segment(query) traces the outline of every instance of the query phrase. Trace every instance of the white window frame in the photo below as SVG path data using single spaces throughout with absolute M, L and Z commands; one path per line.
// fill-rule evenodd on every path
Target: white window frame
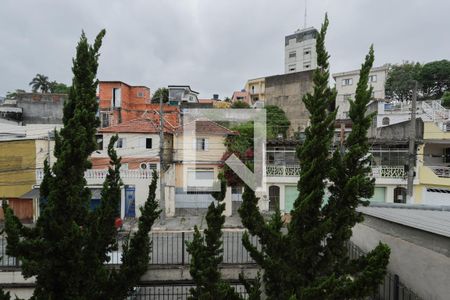
M 195 147 L 196 151 L 208 151 L 208 138 L 204 138 L 200 137 L 195 139 Z M 201 147 L 199 147 L 199 142 L 201 143 Z
M 353 84 L 353 78 L 344 78 L 346 79 L 342 79 L 342 86 L 348 86 Z
M 125 148 L 126 143 L 126 139 L 121 137 L 120 136 L 116 142 L 115 148 L 117 149 L 121 149 Z
M 296 58 L 296 51 L 290 51 L 288 55 L 290 59 L 291 58 Z
M 373 75 L 369 75 L 369 82 L 377 82 L 377 75 L 375 74 Z

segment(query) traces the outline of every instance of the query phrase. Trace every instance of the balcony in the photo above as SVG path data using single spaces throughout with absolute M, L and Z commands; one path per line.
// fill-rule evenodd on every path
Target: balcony
M 372 167 L 372 178 L 385 178 L 400 179 L 404 179 L 406 175 L 405 169 L 403 165 L 399 166 L 388 166 L 385 165 L 381 166 L 376 166 Z M 271 177 L 298 177 L 300 174 L 300 165 L 274 165 L 266 164 L 266 176 Z M 447 171 L 450 179 L 450 167 Z
M 298 177 L 300 174 L 300 166 L 298 165 L 275 165 L 267 164 L 266 167 L 266 176 L 271 177 L 288 177 L 293 176 Z
M 450 178 L 450 167 L 444 166 L 426 166 L 429 168 L 433 171 L 434 174 L 441 178 Z
M 133 170 L 121 170 L 120 175 L 122 179 L 152 179 L 152 170 L 131 169 Z M 87 181 L 92 180 L 99 180 L 104 181 L 108 173 L 108 169 L 89 169 L 85 171 L 84 177 Z M 44 177 L 44 173 L 43 169 L 36 169 L 36 181 L 39 185 L 41 183 Z
M 406 177 L 406 173 L 405 168 L 403 165 L 395 166 L 381 165 L 383 166 L 372 166 L 372 177 L 375 178 L 388 178 L 399 179 L 403 179 Z

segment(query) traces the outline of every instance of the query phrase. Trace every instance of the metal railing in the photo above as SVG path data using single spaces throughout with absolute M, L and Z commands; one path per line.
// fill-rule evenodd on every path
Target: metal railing
M 187 265 L 191 262 L 191 257 L 186 248 L 186 241 L 191 241 L 193 238 L 193 231 L 183 231 L 181 232 L 151 232 L 150 237 L 152 245 L 152 250 L 150 256 L 150 265 Z M 254 264 L 253 260 L 243 245 L 242 240 L 243 231 L 224 231 L 223 236 L 223 264 Z M 6 255 L 6 236 L 0 236 L 0 262 L 0 268 L 16 268 L 20 267 L 20 262 L 14 257 Z M 117 265 L 121 264 L 122 258 L 122 250 L 119 242 L 119 250 L 109 253 L 110 260 L 105 264 L 113 265 Z M 259 247 L 259 244 L 256 237 L 252 236 L 250 238 L 252 243 Z
M 153 171 L 151 170 L 133 169 L 128 170 L 121 170 L 120 173 L 121 178 L 130 179 L 151 179 Z M 92 179 L 103 180 L 105 179 L 108 173 L 108 169 L 89 169 L 85 171 L 84 176 L 86 180 Z M 35 172 L 36 176 L 36 180 L 39 184 L 43 180 L 44 176 L 44 172 L 42 168 L 38 168 Z
M 184 231 L 180 232 L 152 232 L 150 235 L 152 243 L 152 249 L 150 261 L 150 265 L 189 265 L 191 258 L 186 248 L 186 241 L 191 241 L 193 237 L 193 231 Z M 163 297 L 158 299 L 186 299 L 189 295 L 189 289 L 193 284 L 173 284 L 163 285 L 158 284 L 137 287 L 134 293 L 127 299 L 155 299 L 154 297 Z M 243 231 L 224 231 L 223 240 L 223 264 L 254 264 L 253 260 L 243 245 L 242 240 Z M 395 300 L 404 299 L 418 300 L 422 299 L 404 285 L 400 280 L 398 275 L 388 273 L 379 287 L 377 291 L 370 299 L 376 299 Z M 5 251 L 6 245 L 6 238 L 0 235 L 0 269 L 16 268 L 20 268 L 20 264 L 16 258 L 8 256 Z M 351 242 L 348 242 L 348 251 L 350 259 L 354 259 L 364 254 L 362 250 Z M 111 259 L 107 264 L 116 265 L 121 264 L 121 258 L 122 254 L 120 250 L 110 254 Z M 261 249 L 256 237 L 250 236 L 251 242 Z M 245 293 L 243 287 L 235 283 L 239 293 Z
M 378 288 L 377 292 L 372 296 L 371 295 L 370 299 L 379 300 L 420 300 L 422 299 L 416 294 L 404 285 L 397 274 L 392 274 L 388 272 L 385 277 L 383 281 Z M 350 259 L 355 259 L 365 254 L 360 248 L 349 241 L 348 246 L 348 251 Z
M 182 283 L 184 284 L 168 285 L 163 285 L 157 284 L 153 285 L 137 286 L 129 297 L 127 297 L 127 300 L 145 300 L 149 299 L 180 300 L 184 300 L 189 298 L 190 294 L 190 289 L 195 286 L 191 283 Z M 243 299 L 247 299 L 248 295 L 243 285 L 235 283 L 230 283 L 231 287 L 235 289 L 235 290 Z

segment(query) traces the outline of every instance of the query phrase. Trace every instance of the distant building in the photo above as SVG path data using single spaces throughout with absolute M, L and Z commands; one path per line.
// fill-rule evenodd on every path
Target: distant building
M 172 105 L 181 105 L 179 104 L 183 102 L 194 103 L 198 103 L 198 95 L 199 93 L 191 89 L 189 85 L 170 85 L 168 86 L 169 94 L 169 104 Z
M 101 127 L 107 127 L 138 118 L 144 113 L 159 108 L 159 104 L 151 104 L 150 89 L 145 86 L 132 86 L 121 81 L 99 81 L 99 115 L 101 123 Z
M 317 68 L 316 38 L 318 33 L 317 29 L 311 27 L 309 28 L 301 29 L 297 30 L 294 34 L 289 35 L 285 37 L 285 73 L 289 73 L 312 70 Z
M 17 93 L 14 99 L 5 99 L 4 103 L 0 107 L 0 119 L 15 122 L 15 123 L 24 125 L 29 124 L 62 124 L 64 102 L 67 101 L 68 95 L 66 94 L 40 93 Z
M 264 102 L 265 100 L 265 77 L 261 77 L 259 78 L 251 79 L 246 82 L 245 86 L 245 90 L 249 92 L 253 104 L 259 101 Z
M 251 96 L 249 92 L 245 90 L 240 90 L 242 91 L 237 91 L 233 92 L 231 99 L 231 102 L 235 102 L 239 101 L 244 102 L 250 105 L 250 107 L 253 103 Z
M 302 100 L 302 97 L 313 90 L 313 80 L 312 82 L 313 71 L 305 71 L 265 77 L 265 105 L 276 105 L 282 109 L 291 123 L 288 133 L 288 137 L 292 137 L 299 132 L 303 132 L 309 124 L 309 114 Z
M 349 104 L 348 99 L 354 100 L 357 84 L 359 80 L 360 69 L 346 72 L 336 73 L 332 75 L 336 83 L 337 94 L 336 101 L 336 107 L 338 107 L 337 119 L 347 119 L 350 107 Z M 372 97 L 375 99 L 385 99 L 385 84 L 389 67 L 388 63 L 380 67 L 376 67 L 372 68 L 369 77 L 369 85 L 373 87 L 373 92 Z

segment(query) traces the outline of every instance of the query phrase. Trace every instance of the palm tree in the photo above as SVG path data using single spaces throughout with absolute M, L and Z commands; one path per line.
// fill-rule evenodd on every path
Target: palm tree
M 50 86 L 50 82 L 48 81 L 48 77 L 42 74 L 36 74 L 36 75 L 29 84 L 32 88 L 33 92 L 37 92 L 40 89 L 42 93 L 47 93 L 49 90 Z

